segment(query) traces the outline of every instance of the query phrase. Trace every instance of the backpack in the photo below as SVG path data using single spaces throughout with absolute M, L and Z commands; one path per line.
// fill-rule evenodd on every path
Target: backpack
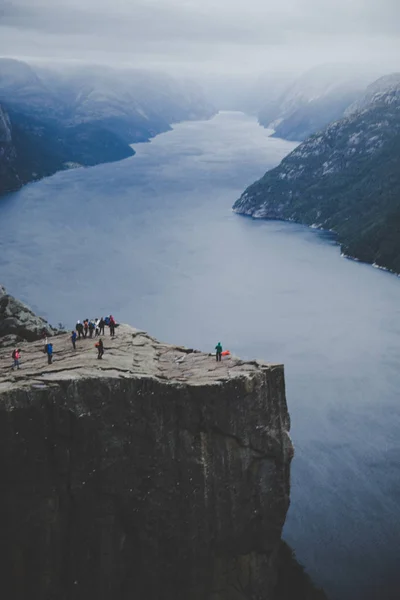
M 16 355 L 17 351 L 15 348 L 12 353 L 12 359 L 16 360 L 14 359 L 16 359 Z

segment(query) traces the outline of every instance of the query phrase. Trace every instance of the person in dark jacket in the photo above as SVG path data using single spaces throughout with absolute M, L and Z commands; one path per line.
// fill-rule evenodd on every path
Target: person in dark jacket
M 105 331 L 105 321 L 103 317 L 101 317 L 99 324 L 100 335 L 104 335 Z
M 46 346 L 46 352 L 48 359 L 48 363 L 49 365 L 52 364 L 53 354 L 53 346 L 51 343 L 47 343 Z
M 76 331 L 72 331 L 71 334 L 71 339 L 72 345 L 74 350 L 76 350 L 76 343 L 77 335 Z
M 98 343 L 97 341 L 96 345 L 98 352 L 98 359 L 102 359 L 104 353 L 104 349 L 103 342 L 101 338 L 99 338 Z
M 89 320 L 87 319 L 85 319 L 83 324 L 84 328 L 84 337 L 86 338 L 88 334 L 89 328 Z
M 222 346 L 220 342 L 219 341 L 215 348 L 216 352 L 216 362 L 221 361 L 222 357 L 222 350 L 223 352 Z
M 79 338 L 80 340 L 82 336 L 83 338 L 83 324 L 78 319 L 76 326 L 76 330 L 79 336 Z
M 93 334 L 95 330 L 95 325 L 93 321 L 91 320 L 90 320 L 88 325 L 89 329 L 89 337 L 92 338 L 93 338 Z

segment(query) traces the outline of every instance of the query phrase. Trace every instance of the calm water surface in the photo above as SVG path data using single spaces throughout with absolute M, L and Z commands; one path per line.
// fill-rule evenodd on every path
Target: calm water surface
M 288 396 L 296 454 L 292 469 L 292 501 L 284 534 L 313 578 L 335 600 L 397 600 L 400 596 L 400 479 L 399 457 L 400 401 L 400 279 L 376 269 L 340 258 L 339 248 L 325 235 L 305 227 L 277 222 L 260 222 L 234 215 L 230 208 L 243 189 L 290 151 L 295 144 L 271 138 L 253 119 L 239 113 L 221 113 L 210 121 L 183 123 L 147 144 L 137 146 L 137 155 L 123 162 L 61 173 L 5 198 L 0 202 L 0 282 L 52 321 L 73 325 L 77 319 L 112 312 L 121 320 L 146 329 L 158 338 L 211 351 L 218 340 L 237 354 L 285 363 Z

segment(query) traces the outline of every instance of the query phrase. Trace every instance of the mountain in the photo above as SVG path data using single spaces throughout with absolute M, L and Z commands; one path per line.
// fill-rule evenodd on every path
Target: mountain
M 6 141 L 2 142 L 0 158 L 0 194 L 12 190 L 21 185 L 72 166 L 89 166 L 105 162 L 116 161 L 134 155 L 131 144 L 146 141 L 159 133 L 169 130 L 172 123 L 182 120 L 208 118 L 216 111 L 205 99 L 201 90 L 189 81 L 173 79 L 167 75 L 139 70 L 121 70 L 99 67 L 65 68 L 61 70 L 30 66 L 23 62 L 11 59 L 0 59 L 0 102 L 4 116 L 1 120 L 0 131 Z
M 310 70 L 299 77 L 278 96 L 272 92 L 267 97 L 264 105 L 258 112 L 259 122 L 264 126 L 275 130 L 274 136 L 290 140 L 303 140 L 313 133 L 321 129 L 331 122 L 342 118 L 347 108 L 356 101 L 373 78 L 370 71 L 359 68 L 334 64 L 332 65 L 323 65 Z
M 16 167 L 16 151 L 12 139 L 12 131 L 11 122 L 9 116 L 0 104 L 0 194 L 10 190 L 17 189 L 20 187 L 21 183 Z
M 336 231 L 345 254 L 389 269 L 399 273 L 400 269 L 400 73 L 374 83 L 367 89 L 361 109 L 330 125 L 324 130 L 310 137 L 283 160 L 279 166 L 268 172 L 258 181 L 248 188 L 234 206 L 235 212 L 259 218 L 291 220 Z

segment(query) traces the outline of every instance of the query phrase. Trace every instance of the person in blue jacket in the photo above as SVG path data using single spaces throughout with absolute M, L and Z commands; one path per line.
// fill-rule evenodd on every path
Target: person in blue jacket
M 71 332 L 71 340 L 74 351 L 76 348 L 76 344 L 77 334 L 75 330 Z
M 48 359 L 48 363 L 49 365 L 52 364 L 53 354 L 53 346 L 51 343 L 47 343 L 46 346 L 46 352 Z

